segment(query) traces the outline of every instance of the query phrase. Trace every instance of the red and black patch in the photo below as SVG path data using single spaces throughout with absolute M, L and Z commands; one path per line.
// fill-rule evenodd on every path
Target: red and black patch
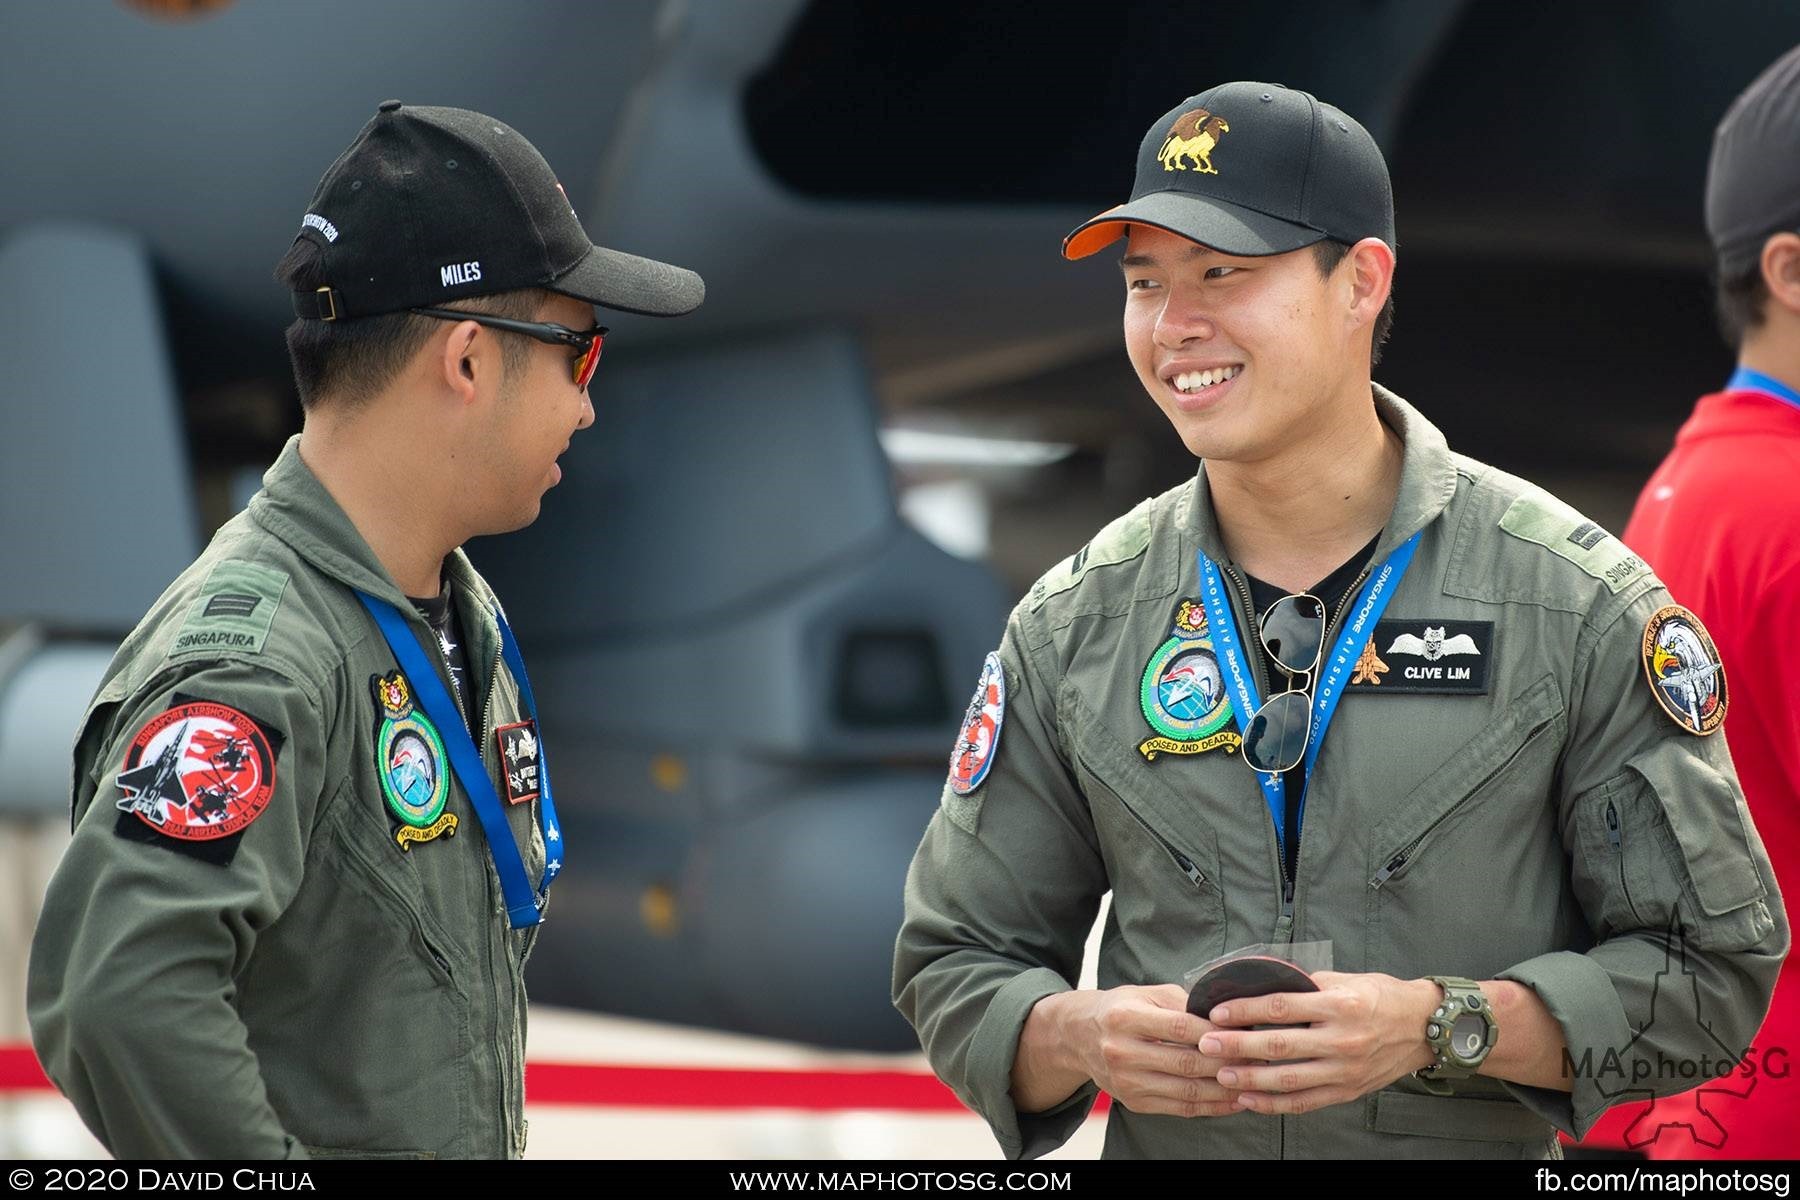
M 535 719 L 497 728 L 496 734 L 507 801 L 511 804 L 523 803 L 539 798 L 541 755 Z
M 147 721 L 131 739 L 116 781 L 121 791 L 116 833 L 131 840 L 162 845 L 220 865 L 227 865 L 235 855 L 242 833 L 268 806 L 274 794 L 277 758 L 285 736 L 265 723 L 229 705 L 177 694 L 168 709 Z

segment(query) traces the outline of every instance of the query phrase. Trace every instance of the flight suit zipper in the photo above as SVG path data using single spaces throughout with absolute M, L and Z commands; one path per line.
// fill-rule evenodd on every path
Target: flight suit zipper
M 1614 803 L 1609 798 L 1605 813 L 1608 843 L 1617 861 L 1620 889 L 1629 911 L 1636 919 L 1636 909 L 1631 897 L 1625 870 L 1622 842 L 1622 823 Z
M 1245 648 L 1245 656 L 1259 685 L 1259 693 L 1267 700 L 1271 684 L 1263 667 L 1259 628 L 1253 599 L 1247 581 L 1234 565 L 1228 565 L 1225 572 L 1243 603 L 1242 611 L 1249 618 L 1244 625 L 1258 640 L 1254 643 L 1248 638 L 1239 639 Z M 1291 939 L 1294 921 L 1294 905 L 1296 882 L 1288 873 L 1284 848 L 1278 841 L 1277 854 L 1281 878 L 1281 908 L 1275 936 L 1278 942 Z M 1369 575 L 1366 566 L 1341 597 L 1337 609 L 1328 622 L 1322 640 L 1319 667 L 1323 667 L 1325 651 L 1332 643 L 1333 634 L 1349 605 Z M 1292 835 L 1294 839 L 1296 871 L 1300 852 L 1301 824 L 1297 823 Z M 1319 671 L 1315 669 L 1310 684 L 1316 688 Z M 1250 648 L 1253 644 L 1257 647 L 1253 653 Z
M 483 949 L 487 959 L 496 1061 L 501 1116 L 503 1145 L 510 1147 L 513 1141 L 512 1123 L 510 1054 L 502 1043 L 502 1025 L 503 1009 L 498 978 L 492 968 L 494 956 L 494 911 L 498 903 L 495 892 L 495 870 L 490 863 L 482 863 L 487 918 L 484 923 Z M 448 658 L 435 635 L 431 639 L 449 684 L 448 689 L 459 714 L 475 743 L 484 769 L 490 768 L 487 735 L 502 656 L 497 629 L 491 629 L 497 644 L 494 662 L 488 678 L 481 724 L 472 726 L 469 721 L 469 713 L 457 688 Z
M 490 984 L 493 1001 L 495 1045 L 500 1087 L 500 1112 L 502 1116 L 502 1137 L 505 1146 L 510 1150 L 515 1144 L 514 1119 L 512 1108 L 511 1039 L 502 1025 L 503 1015 L 511 1010 L 502 1004 L 499 975 L 491 970 L 494 957 L 495 920 L 492 914 L 498 902 L 495 895 L 497 873 L 491 866 L 485 873 L 489 902 L 490 919 L 487 923 L 487 954 L 490 967 Z M 483 768 L 490 768 L 489 748 L 492 713 L 503 655 L 497 627 L 489 626 L 489 632 L 495 637 L 496 649 L 488 677 L 477 737 Z M 510 946 L 505 951 L 510 979 Z M 499 935 L 504 938 L 510 934 L 510 919 L 506 917 L 508 933 Z M 516 1015 L 513 1024 L 516 1030 Z
M 1223 572 L 1232 585 L 1234 596 L 1242 601 L 1238 614 L 1241 630 L 1249 631 L 1239 639 L 1246 665 L 1257 683 L 1259 695 L 1267 698 L 1270 686 L 1260 646 L 1260 629 L 1253 599 L 1247 582 L 1235 564 L 1227 564 Z M 1278 836 L 1276 842 L 1276 855 L 1279 877 L 1280 912 L 1275 939 L 1280 942 L 1283 928 L 1291 937 L 1294 889 L 1287 872 L 1284 849 Z M 1240 731 L 1252 714 L 1241 714 Z M 1271 816 L 1271 829 L 1275 823 Z

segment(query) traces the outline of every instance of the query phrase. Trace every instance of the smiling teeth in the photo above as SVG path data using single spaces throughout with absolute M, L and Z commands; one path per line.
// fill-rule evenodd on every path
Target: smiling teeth
M 1240 364 L 1229 367 L 1216 368 L 1194 372 L 1183 372 L 1176 375 L 1172 381 L 1177 390 L 1190 393 L 1203 389 L 1236 377 L 1243 369 Z

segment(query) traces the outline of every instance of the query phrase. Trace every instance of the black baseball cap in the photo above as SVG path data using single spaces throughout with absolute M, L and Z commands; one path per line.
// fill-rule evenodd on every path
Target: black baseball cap
M 1768 68 L 1733 102 L 1715 131 L 1706 187 L 1705 216 L 1721 275 L 1730 278 L 1758 264 L 1763 244 L 1775 232 L 1800 231 L 1800 47 L 1794 48 Z
M 1372 235 L 1395 247 L 1392 191 L 1385 160 L 1371 135 L 1356 120 L 1305 92 L 1261 82 L 1229 82 L 1182 101 L 1150 127 L 1140 147 L 1131 200 L 1083 222 L 1064 239 L 1063 254 L 1070 259 L 1087 257 L 1126 234 L 1131 223 L 1157 227 L 1231 255 L 1258 256 L 1286 253 L 1328 238 L 1350 244 Z
M 704 282 L 692 271 L 596 245 L 589 239 L 554 173 L 539 152 L 510 126 L 480 113 L 450 107 L 411 106 L 389 99 L 323 175 L 297 234 L 320 247 L 328 286 L 294 296 L 295 311 L 304 319 L 337 320 L 433 306 L 455 299 L 539 287 L 613 310 L 655 316 L 678 316 L 695 310 L 704 298 Z

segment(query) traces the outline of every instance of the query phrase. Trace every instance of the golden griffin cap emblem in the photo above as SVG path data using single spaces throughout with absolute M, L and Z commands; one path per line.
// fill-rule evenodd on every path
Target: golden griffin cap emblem
M 1218 174 L 1210 159 L 1211 153 L 1230 126 L 1224 118 L 1211 114 L 1207 109 L 1199 108 L 1182 114 L 1173 124 L 1157 156 L 1166 171 L 1189 170 L 1190 166 L 1199 173 Z

